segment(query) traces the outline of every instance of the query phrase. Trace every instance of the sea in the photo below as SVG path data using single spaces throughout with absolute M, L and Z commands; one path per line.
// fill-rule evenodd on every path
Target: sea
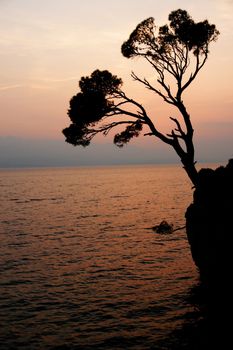
M 186 209 L 192 201 L 192 185 L 182 168 L 177 165 L 137 165 L 127 166 L 20 169 L 1 169 L 0 174 L 1 203 L 0 222 L 0 350 L 17 349 L 29 350 L 40 349 L 138 349 L 195 349 L 206 348 L 205 317 L 202 308 L 196 297 L 200 282 L 198 272 L 193 262 L 184 227 Z M 174 233 L 157 233 L 153 228 L 164 220 L 173 225 Z

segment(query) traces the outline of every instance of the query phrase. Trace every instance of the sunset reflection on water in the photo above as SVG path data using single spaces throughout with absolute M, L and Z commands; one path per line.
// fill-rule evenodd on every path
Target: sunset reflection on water
M 198 276 L 192 261 L 184 229 L 165 235 L 156 234 L 151 228 L 165 219 L 176 227 L 184 226 L 184 213 L 192 197 L 191 186 L 181 168 L 173 166 L 135 166 L 133 167 L 115 167 L 64 169 L 49 169 L 1 171 L 1 185 L 3 192 L 1 222 L 3 229 L 1 233 L 1 319 L 4 325 L 0 331 L 3 349 L 22 347 L 28 349 L 64 347 L 88 349 L 95 348 L 116 349 L 119 343 L 122 348 L 145 349 L 158 346 L 162 349 L 172 345 L 168 335 L 182 328 L 184 324 L 197 321 L 199 317 L 197 309 L 189 300 L 190 290 L 197 284 Z

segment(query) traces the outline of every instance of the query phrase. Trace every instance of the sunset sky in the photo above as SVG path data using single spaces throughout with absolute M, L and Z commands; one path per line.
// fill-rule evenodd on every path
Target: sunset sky
M 226 162 L 228 158 L 233 157 L 233 11 L 233 0 L 199 0 L 191 1 L 165 0 L 161 1 L 151 0 L 27 0 L 0 0 L 0 54 L 1 60 L 0 101 L 1 106 L 0 119 L 0 166 L 71 165 L 172 161 L 177 159 L 172 151 L 155 139 L 141 137 L 122 151 L 112 145 L 112 138 L 98 138 L 89 149 L 74 148 L 65 143 L 61 130 L 70 124 L 66 114 L 70 98 L 78 92 L 78 82 L 81 76 L 88 75 L 95 69 L 107 69 L 124 80 L 124 88 L 128 94 L 146 106 L 151 116 L 158 118 L 162 128 L 169 132 L 171 128 L 168 122 L 171 111 L 158 97 L 154 97 L 139 84 L 132 81 L 130 75 L 131 71 L 153 75 L 141 60 L 128 60 L 121 55 L 121 45 L 140 21 L 152 15 L 158 25 L 166 24 L 169 12 L 179 8 L 187 10 L 195 21 L 207 19 L 216 25 L 221 34 L 217 42 L 210 45 L 210 55 L 206 65 L 184 97 L 188 109 L 191 115 L 195 131 L 196 157 L 197 161 L 208 161 Z

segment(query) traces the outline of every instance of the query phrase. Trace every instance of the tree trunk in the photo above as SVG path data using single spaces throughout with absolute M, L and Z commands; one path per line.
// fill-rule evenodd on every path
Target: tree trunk
M 189 162 L 181 160 L 184 166 L 184 170 L 185 170 L 187 174 L 194 186 L 195 188 L 198 184 L 198 174 L 197 170 L 195 166 L 195 163 L 193 161 Z

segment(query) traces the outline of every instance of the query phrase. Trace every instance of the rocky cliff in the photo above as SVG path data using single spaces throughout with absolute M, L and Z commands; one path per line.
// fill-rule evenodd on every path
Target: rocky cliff
M 225 167 L 221 166 L 215 170 L 209 169 L 201 169 L 198 174 L 198 184 L 194 192 L 193 202 L 188 208 L 186 212 L 186 227 L 187 235 L 190 246 L 193 259 L 200 272 L 201 279 L 209 280 L 215 280 L 219 278 L 223 279 L 230 274 L 232 274 L 233 262 L 233 159 L 231 159 Z

